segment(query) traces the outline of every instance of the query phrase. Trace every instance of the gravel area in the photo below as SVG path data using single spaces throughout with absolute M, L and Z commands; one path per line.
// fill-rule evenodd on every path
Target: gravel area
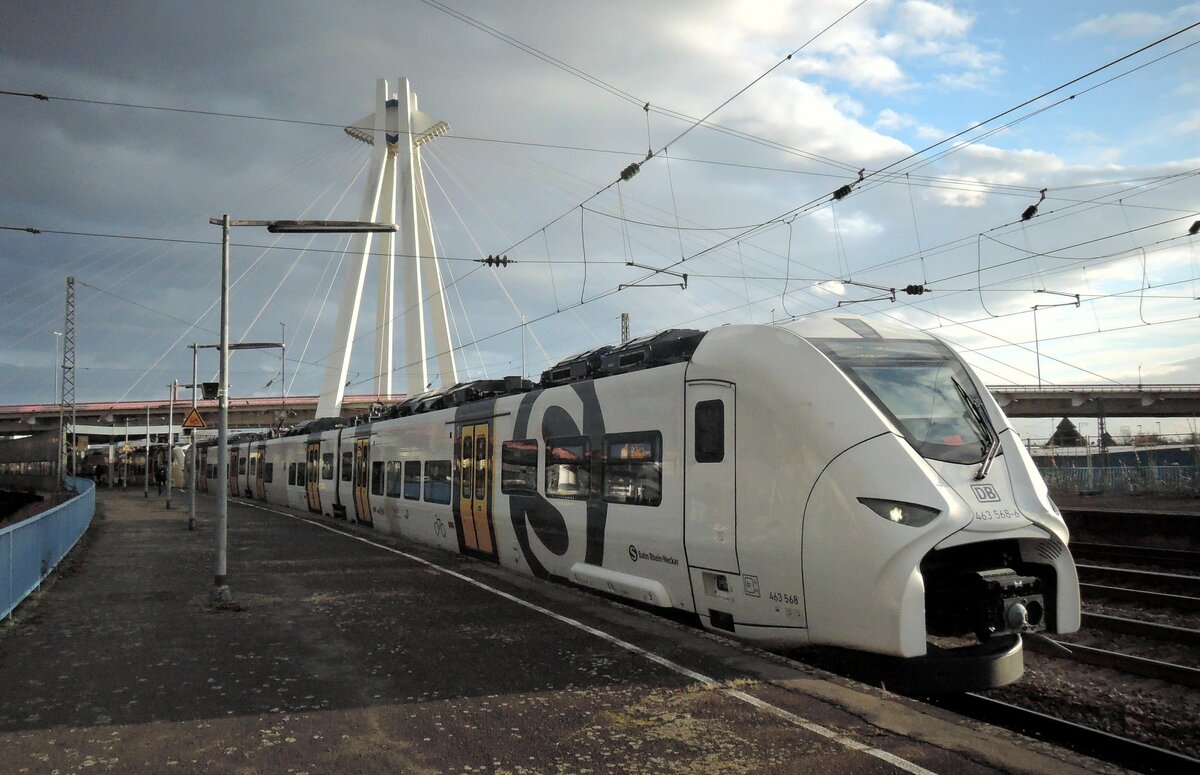
M 988 696 L 1135 740 L 1200 758 L 1200 691 L 1155 680 L 1137 678 L 1112 670 L 1087 666 L 1064 659 L 1025 651 L 1026 673 L 1022 680 L 1012 685 L 983 693 Z
M 1026 673 L 1020 682 L 984 693 L 988 696 L 1200 759 L 1200 690 L 1125 674 L 1119 671 L 1080 664 L 1067 658 L 1025 650 Z M 1200 649 L 1099 630 L 1084 629 L 1073 635 L 1059 636 L 1055 639 L 1193 667 L 1200 667 Z M 1060 507 L 1074 509 L 1140 511 L 1155 514 L 1200 514 L 1200 500 L 1194 497 L 1054 495 L 1054 500 Z M 1088 600 L 1084 611 L 1200 630 L 1200 612 L 1183 612 L 1131 603 Z M 1094 561 L 1095 565 L 1120 566 L 1179 573 L 1178 569 L 1158 568 L 1142 563 L 1122 563 L 1107 559 Z M 1125 537 L 1111 535 L 1107 543 L 1134 543 Z

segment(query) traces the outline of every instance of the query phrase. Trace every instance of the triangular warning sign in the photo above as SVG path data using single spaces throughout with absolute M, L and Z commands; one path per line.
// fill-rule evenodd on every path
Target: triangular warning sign
M 206 428 L 206 425 L 197 411 L 194 407 L 183 422 L 182 427 L 185 429 L 202 429 Z

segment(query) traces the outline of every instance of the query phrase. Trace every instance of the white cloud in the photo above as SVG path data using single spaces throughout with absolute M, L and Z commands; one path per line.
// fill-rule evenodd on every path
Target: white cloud
M 917 121 L 911 116 L 901 114 L 889 108 L 885 108 L 879 112 L 878 116 L 874 124 L 874 128 L 887 131 L 912 127 Z
M 1180 6 L 1164 13 L 1152 13 L 1144 11 L 1132 11 L 1098 16 L 1076 25 L 1069 33 L 1070 37 L 1114 36 L 1119 37 L 1146 37 L 1163 34 L 1172 31 L 1180 25 L 1193 22 L 1200 13 L 1200 2 Z
M 915 39 L 935 39 L 945 37 L 961 37 L 968 32 L 974 20 L 971 16 L 962 13 L 952 8 L 923 0 L 911 0 L 902 4 L 897 13 L 898 20 L 897 29 Z
M 1137 11 L 1102 15 L 1081 23 L 1071 30 L 1070 35 L 1074 37 L 1103 36 L 1134 37 L 1144 37 L 1160 34 L 1168 30 L 1168 20 L 1160 15 Z
M 851 163 L 865 164 L 870 160 L 892 159 L 911 151 L 902 141 L 874 131 L 862 124 L 844 110 L 847 104 L 843 99 L 829 94 L 817 85 L 791 79 L 773 83 L 769 87 L 749 93 L 728 109 L 731 117 L 736 118 L 747 131 Z

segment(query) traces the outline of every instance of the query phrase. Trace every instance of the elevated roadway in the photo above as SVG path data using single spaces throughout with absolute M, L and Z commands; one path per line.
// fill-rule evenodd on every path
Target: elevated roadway
M 169 408 L 168 400 L 147 401 L 100 402 L 76 404 L 75 414 L 78 433 L 88 435 L 92 440 L 124 437 L 127 420 L 131 436 L 144 436 L 148 412 L 152 435 L 165 434 Z M 277 427 L 281 422 L 289 426 L 314 418 L 317 401 L 317 396 L 298 396 L 285 398 L 233 398 L 229 404 L 229 422 L 232 429 Z M 0 406 L 0 435 L 48 432 L 58 427 L 60 407 L 55 404 L 31 404 L 26 405 Z M 341 416 L 350 417 L 369 411 L 372 405 L 384 399 L 376 395 L 345 396 Z M 216 429 L 218 417 L 218 402 L 214 399 L 197 401 L 197 408 L 208 429 Z M 190 398 L 176 402 L 174 409 L 174 423 L 177 430 L 190 410 Z M 402 394 L 385 400 L 392 403 L 405 399 Z
M 989 386 L 989 390 L 1009 417 L 1030 418 L 1088 416 L 1117 417 L 1200 417 L 1200 385 L 1174 384 L 1147 384 L 1124 386 L 1113 385 Z

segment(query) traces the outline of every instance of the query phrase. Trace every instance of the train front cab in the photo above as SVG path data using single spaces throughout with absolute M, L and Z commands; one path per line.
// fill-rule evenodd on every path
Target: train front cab
M 887 432 L 863 437 L 831 461 L 813 488 L 804 516 L 804 562 L 810 630 L 813 641 L 905 657 L 903 669 L 929 689 L 1000 685 L 1018 679 L 1023 671 L 1020 635 L 1036 631 L 1071 632 L 1079 627 L 1079 585 L 1067 545 L 1067 530 L 1013 430 L 974 372 L 937 339 L 906 330 L 880 330 L 858 318 L 844 324 L 851 332 L 809 339 L 849 381 L 846 399 L 884 421 Z

